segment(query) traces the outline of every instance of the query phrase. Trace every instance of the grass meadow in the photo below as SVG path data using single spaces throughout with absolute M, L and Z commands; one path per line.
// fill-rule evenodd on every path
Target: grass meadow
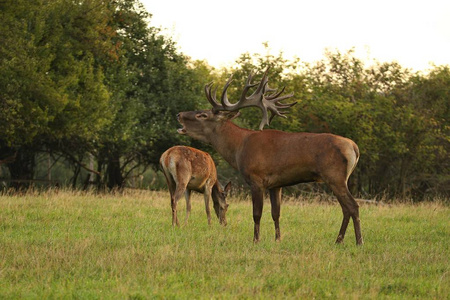
M 201 194 L 193 195 L 192 212 L 188 226 L 172 227 L 168 192 L 128 192 L 118 195 L 95 195 L 90 193 L 56 191 L 43 193 L 30 193 L 20 196 L 8 195 L 0 196 L 0 299 L 160 299 L 269 299 L 310 299 L 314 298 L 351 299 L 450 299 L 450 207 L 442 203 L 378 205 L 361 204 L 362 227 L 365 244 L 361 247 L 356 247 L 352 223 L 350 223 L 344 244 L 334 245 L 341 221 L 342 213 L 338 204 L 313 201 L 286 201 L 282 206 L 281 226 L 282 240 L 278 243 L 274 241 L 274 230 L 270 212 L 270 203 L 266 201 L 261 226 L 261 243 L 253 244 L 253 223 L 250 199 L 231 198 L 227 217 L 228 227 L 221 227 L 215 217 L 212 225 L 208 227 Z M 179 206 L 179 215 L 184 222 L 185 202 L 183 198 Z

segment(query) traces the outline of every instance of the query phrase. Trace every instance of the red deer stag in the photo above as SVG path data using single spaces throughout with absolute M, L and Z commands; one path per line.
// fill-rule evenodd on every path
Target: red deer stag
M 179 225 L 177 214 L 177 203 L 184 192 L 186 201 L 186 218 L 185 222 L 187 223 L 191 208 L 190 196 L 192 190 L 203 193 L 208 221 L 209 226 L 211 223 L 211 217 L 209 205 L 211 196 L 213 200 L 213 207 L 221 225 L 226 225 L 226 213 L 228 206 L 226 202 L 226 195 L 231 186 L 231 182 L 223 189 L 217 178 L 216 168 L 214 162 L 209 154 L 194 148 L 183 146 L 175 146 L 165 151 L 160 158 L 160 165 L 166 179 L 169 189 L 171 197 L 172 219 L 172 225 Z
M 263 207 L 263 198 L 266 190 L 269 190 L 272 216 L 275 227 L 275 240 L 281 240 L 279 222 L 282 187 L 305 182 L 325 182 L 335 194 L 342 208 L 343 214 L 343 219 L 336 243 L 342 243 L 351 216 L 353 221 L 357 245 L 364 244 L 360 228 L 359 207 L 348 188 L 347 182 L 359 159 L 359 151 L 357 145 L 350 139 L 331 134 L 291 133 L 274 130 L 262 130 L 264 126 L 269 124 L 273 116 L 285 116 L 279 109 L 288 108 L 295 104 L 283 104 L 278 101 L 292 97 L 293 94 L 281 96 L 285 88 L 279 92 L 268 87 L 267 70 L 259 83 L 252 84 L 252 77 L 250 73 L 240 98 L 237 103 L 230 103 L 227 97 L 227 89 L 231 83 L 232 77 L 227 81 L 221 95 L 220 104 L 216 99 L 217 88 L 211 93 L 212 83 L 205 86 L 206 97 L 212 106 L 212 110 L 206 110 L 182 112 L 176 116 L 183 127 L 178 129 L 179 133 L 210 144 L 219 152 L 228 163 L 240 172 L 251 189 L 253 209 L 254 229 L 254 241 L 258 242 L 260 238 L 260 223 Z M 263 115 L 259 131 L 255 131 L 241 128 L 230 121 L 239 115 L 238 109 L 255 106 L 262 110 Z M 247 96 L 250 89 L 256 86 L 255 91 L 251 95 Z M 268 120 L 268 109 L 273 114 Z

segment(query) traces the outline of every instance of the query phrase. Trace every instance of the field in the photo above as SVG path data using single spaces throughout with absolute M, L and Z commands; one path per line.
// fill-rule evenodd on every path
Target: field
M 227 217 L 228 227 L 221 227 L 215 217 L 212 225 L 208 227 L 201 195 L 194 195 L 192 213 L 188 225 L 177 228 L 172 227 L 168 192 L 130 192 L 123 195 L 99 195 L 70 192 L 50 192 L 17 196 L 0 196 L 0 299 L 44 299 L 49 298 L 102 299 L 144 299 L 153 298 L 176 299 L 229 299 L 268 298 L 309 299 L 313 298 L 354 299 L 450 299 L 450 207 L 441 203 L 380 205 L 362 204 L 361 209 L 362 228 L 365 243 L 361 248 L 355 245 L 353 227 L 350 223 L 344 245 L 334 245 L 342 216 L 338 203 L 319 203 L 313 200 L 297 202 L 287 200 L 282 206 L 281 228 L 282 242 L 274 242 L 274 230 L 270 212 L 270 204 L 266 201 L 261 226 L 261 243 L 253 244 L 253 224 L 250 200 L 231 199 Z M 184 222 L 185 207 L 183 198 L 178 211 Z

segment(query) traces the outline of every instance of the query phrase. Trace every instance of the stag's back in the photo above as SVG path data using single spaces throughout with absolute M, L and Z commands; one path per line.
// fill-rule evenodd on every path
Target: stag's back
M 266 187 L 276 187 L 312 181 L 322 181 L 324 177 L 341 176 L 347 180 L 354 168 L 359 158 L 359 150 L 354 142 L 346 138 L 330 134 L 298 133 L 291 133 L 274 130 L 265 130 L 251 132 L 245 140 L 237 155 L 237 165 L 244 178 L 263 182 Z

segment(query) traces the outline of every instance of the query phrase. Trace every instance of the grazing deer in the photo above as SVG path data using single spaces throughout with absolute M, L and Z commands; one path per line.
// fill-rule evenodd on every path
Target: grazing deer
M 210 199 L 212 196 L 213 203 L 213 207 L 220 223 L 225 226 L 227 224 L 226 217 L 226 213 L 228 206 L 226 202 L 226 196 L 231 186 L 231 181 L 223 189 L 217 178 L 216 168 L 214 162 L 209 154 L 194 148 L 183 146 L 174 146 L 163 153 L 160 159 L 160 165 L 167 182 L 171 197 L 172 219 L 172 225 L 179 225 L 177 214 L 177 203 L 184 192 L 186 203 L 186 218 L 185 223 L 187 223 L 191 208 L 190 196 L 192 190 L 203 193 L 208 221 L 209 226 L 211 223 L 211 217 L 209 205 Z
M 363 244 L 360 226 L 359 207 L 348 188 L 347 182 L 359 159 L 359 151 L 357 145 L 350 139 L 331 134 L 291 133 L 274 130 L 262 130 L 264 126 L 269 124 L 275 115 L 285 117 L 280 109 L 288 108 L 296 103 L 284 104 L 279 101 L 292 97 L 293 94 L 279 96 L 284 92 L 284 88 L 279 92 L 268 87 L 267 70 L 259 83 L 253 84 L 251 73 L 247 80 L 240 99 L 234 104 L 230 103 L 227 96 L 227 89 L 231 83 L 232 77 L 227 81 L 221 95 L 220 104 L 216 99 L 217 88 L 211 93 L 212 83 L 205 86 L 205 94 L 212 106 L 212 110 L 206 110 L 182 112 L 176 116 L 183 127 L 178 129 L 178 133 L 187 135 L 195 139 L 211 144 L 223 157 L 229 164 L 240 172 L 250 187 L 252 196 L 254 227 L 254 241 L 258 242 L 260 238 L 260 220 L 262 215 L 264 194 L 267 189 L 270 195 L 272 217 L 275 225 L 275 240 L 281 240 L 279 223 L 282 187 L 305 182 L 325 182 L 335 194 L 342 208 L 343 214 L 343 219 L 336 243 L 342 243 L 351 216 L 353 221 L 357 244 Z M 240 128 L 230 121 L 239 115 L 239 109 L 254 106 L 261 108 L 263 115 L 258 131 Z M 247 96 L 249 89 L 256 86 L 256 90 L 251 95 Z M 273 114 L 268 120 L 268 109 Z

